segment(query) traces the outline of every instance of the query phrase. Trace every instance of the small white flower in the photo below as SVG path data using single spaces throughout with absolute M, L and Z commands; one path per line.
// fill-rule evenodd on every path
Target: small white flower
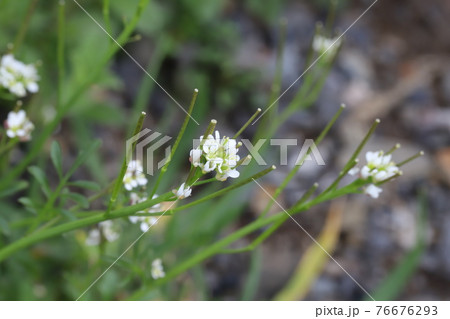
M 146 232 L 149 228 L 157 223 L 158 219 L 157 217 L 153 216 L 129 216 L 129 218 L 130 222 L 135 223 L 140 222 L 140 229 L 144 232 Z M 147 200 L 146 196 L 141 197 L 137 194 L 136 193 L 132 193 L 130 194 L 131 204 L 134 205 L 143 202 Z M 143 211 L 138 211 L 137 214 L 142 213 L 152 213 L 159 212 L 161 208 L 161 204 L 159 203 Z M 158 196 L 156 194 L 151 198 L 157 198 Z
M 146 185 L 148 181 L 144 173 L 143 172 L 143 168 L 141 162 L 138 160 L 132 160 L 129 164 L 123 180 L 124 186 L 126 190 L 130 191 L 135 188 L 139 186 L 144 186 Z
M 364 193 L 368 195 L 373 198 L 378 198 L 380 193 L 382 192 L 382 189 L 378 187 L 373 184 L 370 184 L 370 185 L 364 188 Z
M 204 141 L 202 135 L 200 138 L 201 145 L 195 149 L 191 150 L 190 155 L 190 161 L 194 167 L 201 167 L 203 174 L 215 171 L 216 173 L 216 178 L 221 181 L 225 181 L 228 177 L 235 178 L 239 177 L 239 173 L 236 169 L 236 166 L 240 158 L 237 154 L 238 150 L 237 144 L 235 139 L 231 139 L 227 137 L 220 138 L 220 133 L 216 130 L 214 135 L 208 135 Z
M 112 242 L 114 241 L 119 237 L 119 233 L 115 230 L 113 221 L 109 220 L 108 220 L 101 222 L 98 224 L 98 228 L 97 228 L 90 230 L 86 239 L 86 244 L 90 246 L 95 246 L 100 244 L 101 240 L 101 233 L 108 242 Z
M 165 273 L 163 267 L 161 259 L 157 258 L 159 259 L 155 259 L 152 263 L 151 274 L 152 278 L 156 280 L 157 279 L 165 277 Z
M 20 110 L 17 112 L 13 111 L 8 113 L 8 116 L 4 124 L 6 129 L 6 133 L 8 137 L 13 138 L 18 137 L 22 141 L 27 141 L 31 139 L 31 133 L 34 128 L 34 126 L 31 121 L 27 118 L 25 110 Z
M 341 42 L 339 38 L 327 38 L 321 35 L 316 35 L 313 40 L 312 46 L 314 50 L 315 51 L 319 54 L 328 54 L 332 57 L 336 52 L 339 47 Z
M 191 195 L 192 191 L 191 187 L 185 185 L 185 183 L 182 183 L 177 191 L 176 189 L 172 190 L 172 191 L 179 199 L 183 199 L 188 197 Z
M 114 228 L 114 224 L 112 220 L 105 220 L 107 221 L 100 222 L 99 225 L 105 238 L 108 242 L 112 242 L 119 238 L 119 234 Z
M 356 175 L 360 170 L 358 167 L 354 167 L 348 171 L 348 174 L 352 176 Z
M 12 54 L 8 54 L 3 56 L 0 62 L 0 86 L 2 86 L 8 90 L 13 94 L 19 97 L 24 97 L 27 92 L 34 93 L 38 92 L 39 88 L 37 82 L 39 79 L 35 66 L 31 64 L 27 65 L 20 61 L 16 60 Z
M 99 229 L 93 229 L 88 232 L 88 235 L 85 242 L 87 246 L 96 246 L 100 244 L 101 239 L 101 235 Z
M 371 178 L 374 182 L 379 182 L 387 179 L 401 172 L 398 167 L 391 160 L 392 156 L 390 154 L 385 156 L 383 151 L 373 152 L 368 151 L 366 155 L 367 164 L 361 169 L 361 176 L 363 179 L 367 179 Z

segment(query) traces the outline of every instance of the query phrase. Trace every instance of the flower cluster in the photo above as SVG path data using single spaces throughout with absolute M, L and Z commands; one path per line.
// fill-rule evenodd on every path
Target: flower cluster
M 157 279 L 165 277 L 165 273 L 163 267 L 161 259 L 157 258 L 159 259 L 155 259 L 152 263 L 151 274 L 152 278 L 156 280 Z
M 157 217 L 151 216 L 129 216 L 129 220 L 134 224 L 140 222 L 140 228 L 142 232 L 146 232 L 149 228 L 157 223 L 158 219 Z M 147 200 L 147 196 L 139 196 L 136 192 L 135 194 L 134 192 L 130 194 L 131 204 L 134 205 L 143 202 Z M 149 208 L 144 211 L 138 211 L 137 214 L 142 213 L 152 213 L 159 212 L 161 208 L 161 204 L 159 203 Z M 159 196 L 155 195 L 154 194 L 153 199 L 158 197 Z
M 383 192 L 381 188 L 375 185 L 380 182 L 384 181 L 396 175 L 401 174 L 401 172 L 394 162 L 391 161 L 392 155 L 389 154 L 385 155 L 383 151 L 371 152 L 370 151 L 366 153 L 366 158 L 367 164 L 360 170 L 356 167 L 349 171 L 349 174 L 354 175 L 360 171 L 361 178 L 370 182 L 371 182 L 364 190 L 365 193 L 373 198 L 378 198 L 380 193 Z
M 217 130 L 214 136 L 210 134 L 204 140 L 202 135 L 200 138 L 200 146 L 190 151 L 190 161 L 194 167 L 200 167 L 204 174 L 215 171 L 216 173 L 216 178 L 221 181 L 225 181 L 228 177 L 235 178 L 239 177 L 239 172 L 235 169 L 240 158 L 237 154 L 238 150 L 237 144 L 235 139 L 231 139 L 227 137 L 220 138 L 220 134 Z
M 318 34 L 314 37 L 312 44 L 313 50 L 317 52 L 320 55 L 325 54 L 326 51 L 331 57 L 333 57 L 335 53 L 336 53 L 339 47 L 341 42 L 339 38 L 328 38 Z
M 184 183 L 182 183 L 178 189 L 175 189 L 171 191 L 179 198 L 177 199 L 182 199 L 186 198 L 190 196 L 192 192 L 192 188 L 188 186 Z
M 100 244 L 102 235 L 102 233 L 104 237 L 108 242 L 112 242 L 114 241 L 119 237 L 119 233 L 115 230 L 114 224 L 112 220 L 108 220 L 101 222 L 98 224 L 98 228 L 93 229 L 89 231 L 88 236 L 86 239 L 86 244 L 90 246 L 95 246 Z
M 124 186 L 126 190 L 130 191 L 140 186 L 145 186 L 148 182 L 146 177 L 144 173 L 143 172 L 143 168 L 141 162 L 138 160 L 132 160 L 129 164 L 123 180 Z
M 6 120 L 4 124 L 6 129 L 6 133 L 8 137 L 13 138 L 18 137 L 22 141 L 27 141 L 31 139 L 31 131 L 35 128 L 31 121 L 27 118 L 25 110 L 20 110 L 16 112 L 13 111 L 9 113 Z
M 20 61 L 16 60 L 12 54 L 7 54 L 2 57 L 0 61 L 0 85 L 6 89 L 11 93 L 18 97 L 22 97 L 26 96 L 27 92 L 34 93 L 38 92 L 39 88 L 37 82 L 39 79 L 35 66 L 31 64 L 27 65 Z

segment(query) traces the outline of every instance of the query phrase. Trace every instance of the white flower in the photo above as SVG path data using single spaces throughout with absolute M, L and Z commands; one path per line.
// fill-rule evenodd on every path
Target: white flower
M 93 229 L 89 231 L 89 232 L 85 242 L 87 246 L 96 246 L 100 244 L 101 239 L 101 235 L 99 229 Z
M 360 169 L 358 167 L 354 167 L 348 171 L 348 174 L 353 176 L 357 174 L 358 173 Z
M 373 184 L 371 184 L 365 188 L 364 189 L 364 193 L 368 195 L 373 198 L 378 198 L 380 193 L 382 192 L 382 189 L 378 187 Z
M 178 189 L 178 190 L 175 189 L 171 191 L 180 199 L 183 199 L 188 197 L 191 195 L 192 191 L 191 187 L 185 185 L 185 183 L 182 183 Z
M 113 228 L 114 224 L 112 220 L 105 220 L 107 221 L 100 222 L 99 225 L 105 238 L 108 242 L 112 242 L 116 240 L 119 236 L 119 233 Z
M 240 158 L 237 154 L 238 150 L 237 144 L 235 139 L 231 139 L 227 137 L 220 138 L 220 134 L 217 130 L 214 135 L 208 135 L 204 141 L 202 135 L 200 138 L 200 146 L 190 151 L 190 161 L 194 167 L 201 167 L 203 174 L 215 171 L 216 173 L 216 178 L 221 181 L 225 181 L 228 177 L 235 178 L 239 177 L 239 173 L 236 169 L 236 166 Z
M 13 138 L 18 137 L 22 141 L 27 141 L 31 139 L 31 131 L 35 128 L 31 121 L 27 118 L 25 110 L 20 110 L 17 112 L 12 111 L 8 113 L 8 116 L 4 124 L 6 129 L 6 133 L 8 137 Z
M 39 79 L 35 66 L 31 64 L 27 65 L 20 61 L 16 60 L 12 54 L 8 54 L 3 56 L 0 62 L 0 85 L 7 89 L 13 94 L 19 97 L 24 97 L 27 92 L 34 93 L 38 92 L 39 88 L 37 82 Z
M 157 217 L 153 216 L 129 216 L 129 218 L 130 222 L 135 223 L 140 222 L 140 229 L 144 232 L 146 232 L 149 228 L 157 223 L 158 219 Z M 137 194 L 136 193 L 132 193 L 130 194 L 131 204 L 134 205 L 143 202 L 147 200 L 146 196 L 141 197 Z M 159 203 L 143 211 L 138 211 L 137 214 L 142 213 L 152 213 L 159 212 L 161 208 L 161 204 Z M 157 198 L 158 196 L 156 194 L 151 198 Z
M 114 241 L 119 237 L 119 233 L 115 230 L 113 221 L 109 220 L 104 221 L 98 224 L 98 228 L 93 229 L 89 231 L 88 236 L 85 241 L 87 245 L 92 246 L 99 245 L 101 241 L 101 233 L 108 242 L 112 242 Z
M 380 182 L 400 173 L 399 169 L 391 159 L 392 155 L 384 155 L 383 151 L 372 152 L 368 151 L 366 155 L 367 164 L 361 169 L 361 177 L 364 179 L 371 179 L 375 182 Z
M 141 162 L 138 160 L 132 160 L 129 164 L 123 180 L 124 186 L 126 190 L 130 191 L 134 188 L 135 188 L 139 186 L 144 186 L 146 185 L 148 181 L 143 172 L 143 168 Z
M 321 35 L 317 34 L 314 38 L 313 41 L 312 46 L 314 50 L 315 51 L 319 54 L 325 54 L 325 52 L 331 56 L 333 56 L 336 52 L 339 47 L 341 42 L 339 38 L 327 38 Z
M 165 273 L 163 268 L 161 259 L 157 258 L 159 259 L 155 259 L 152 263 L 151 274 L 152 278 L 156 280 L 157 279 L 165 277 Z

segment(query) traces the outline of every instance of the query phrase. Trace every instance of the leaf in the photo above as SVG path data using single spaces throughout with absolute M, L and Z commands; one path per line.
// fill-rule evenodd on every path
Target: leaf
M 73 221 L 77 220 L 77 218 L 71 211 L 64 209 L 63 209 L 60 211 L 62 215 L 66 217 L 69 221 Z
M 244 287 L 242 297 L 243 301 L 253 300 L 257 292 L 259 285 L 262 269 L 262 252 L 260 248 L 258 248 L 252 251 L 251 258 L 250 267 Z
M 41 189 L 48 199 L 50 195 L 50 188 L 44 172 L 43 173 L 42 169 L 36 166 L 32 166 L 28 168 L 28 170 L 33 176 L 37 181 L 41 187 Z
M 51 152 L 50 150 L 51 159 L 60 179 L 62 176 L 62 154 L 61 149 L 58 143 L 59 142 L 53 141 L 51 145 Z
M 338 202 L 339 206 L 332 205 L 325 223 L 325 225 L 316 241 L 321 245 L 319 246 L 317 243 L 313 242 L 304 254 L 293 275 L 285 287 L 275 296 L 274 300 L 281 301 L 287 301 L 300 300 L 305 297 L 311 286 L 320 274 L 329 258 L 325 251 L 331 253 L 334 249 L 337 243 L 341 225 L 341 221 L 344 208 L 342 202 Z
M 9 188 L 0 192 L 0 198 L 1 198 L 12 195 L 22 190 L 27 188 L 29 185 L 28 181 L 20 180 Z
M 31 199 L 27 197 L 22 197 L 18 199 L 19 204 L 20 203 L 29 211 L 36 214 L 37 212 L 37 206 L 33 203 Z
M 82 188 L 96 191 L 100 191 L 101 189 L 100 185 L 97 184 L 97 183 L 90 181 L 82 180 L 78 180 L 80 181 L 76 181 L 68 183 L 69 186 L 73 186 Z
M 89 203 L 88 199 L 84 196 L 80 194 L 76 193 L 63 193 L 62 196 L 70 199 L 85 209 L 89 208 Z

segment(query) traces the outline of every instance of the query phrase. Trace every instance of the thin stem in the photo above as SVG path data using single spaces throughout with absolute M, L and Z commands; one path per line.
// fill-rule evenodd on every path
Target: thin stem
M 191 117 L 192 112 L 194 108 L 198 93 L 198 89 L 195 89 L 185 118 L 174 144 L 172 147 L 170 157 L 168 158 L 163 166 L 151 193 L 150 197 L 152 197 L 156 193 L 163 176 L 164 176 L 171 161 L 174 157 L 174 155 L 182 138 L 184 134 L 188 124 Z
M 258 115 L 261 111 L 261 108 L 258 108 L 257 110 L 249 119 L 241 128 L 233 137 L 233 139 L 235 139 L 239 136 L 240 136 L 243 131 L 249 126 Z
M 58 11 L 58 27 L 57 50 L 58 75 L 57 100 L 57 109 L 62 108 L 63 105 L 62 100 L 63 90 L 63 86 L 65 75 L 65 65 L 64 60 L 65 52 L 64 54 L 65 44 L 65 1 L 60 1 Z
M 105 28 L 107 32 L 111 34 L 112 29 L 111 31 L 110 11 L 110 0 L 103 0 L 103 4 L 102 11 L 105 24 Z M 114 44 L 113 40 L 109 38 L 110 40 L 110 45 L 112 45 Z
M 398 143 L 396 144 L 387 152 L 386 153 L 385 155 L 387 155 L 391 154 L 395 151 L 401 147 L 401 144 Z
M 287 214 L 284 218 L 280 218 L 280 219 L 274 222 L 274 224 L 267 229 L 255 239 L 252 243 L 247 246 L 242 248 L 232 249 L 224 249 L 218 252 L 220 254 L 230 254 L 246 252 L 254 250 L 257 247 L 275 231 L 290 217 Z
M 19 239 L 0 250 L 0 261 L 2 261 L 13 253 L 21 249 L 23 249 L 37 242 L 80 228 L 92 225 L 108 219 L 115 219 L 128 216 L 139 211 L 144 210 L 157 204 L 172 199 L 173 197 L 173 193 L 169 192 L 158 197 L 132 206 L 126 207 L 113 211 L 107 216 L 103 213 L 94 215 L 89 217 L 59 225 L 39 232 L 35 232 Z
M 359 161 L 358 159 L 354 159 L 351 165 L 347 165 L 346 168 L 341 171 L 336 179 L 324 192 L 325 193 L 330 191 L 336 188 L 341 180 L 345 177 L 348 173 Z
M 419 157 L 423 156 L 425 153 L 422 151 L 420 151 L 420 152 L 413 156 L 403 161 L 396 165 L 399 167 L 400 167 Z
M 38 0 L 31 0 L 28 6 L 26 15 L 23 22 L 22 21 L 21 26 L 13 45 L 12 51 L 17 51 L 21 44 L 25 36 L 29 26 L 31 19 L 32 16 L 36 8 L 36 7 Z
M 398 173 L 376 184 L 377 185 L 382 185 L 398 177 L 403 175 L 403 174 L 400 170 Z
M 119 46 L 112 46 L 105 55 L 103 59 L 90 74 L 90 76 L 76 88 L 70 98 L 61 109 L 58 109 L 55 117 L 49 124 L 45 126 L 41 134 L 34 140 L 31 148 L 27 153 L 24 159 L 8 172 L 8 174 L 4 176 L 0 182 L 0 190 L 6 189 L 28 166 L 35 158 L 41 154 L 41 150 L 44 144 L 63 118 L 66 112 L 71 108 L 98 77 L 104 69 L 105 66 L 120 48 Z M 118 43 L 122 45 L 127 41 L 139 21 L 144 9 L 150 0 L 140 0 L 138 6 L 132 19 L 117 39 Z
M 11 138 L 6 144 L 1 147 L 0 148 L 0 156 L 4 156 L 2 155 L 10 150 L 18 143 L 19 139 L 17 138 Z M 6 140 L 6 137 L 3 138 Z
M 209 183 L 218 181 L 215 177 L 195 182 L 192 186 L 197 186 Z
M 115 183 L 108 206 L 106 213 L 107 216 L 113 207 L 123 183 L 123 179 L 127 170 L 127 166 L 131 157 L 137 142 L 137 141 L 133 142 L 131 148 L 127 149 L 123 160 L 121 169 Z M 136 135 L 141 131 L 146 113 L 142 112 L 138 120 L 134 131 L 132 136 Z
M 174 278 L 188 270 L 206 259 L 215 255 L 221 252 L 227 252 L 226 247 L 243 237 L 265 226 L 273 223 L 277 223 L 282 219 L 289 218 L 288 214 L 291 215 L 297 214 L 306 210 L 315 205 L 353 192 L 361 186 L 359 181 L 352 182 L 353 183 L 334 192 L 320 195 L 315 198 L 296 207 L 295 206 L 285 211 L 280 212 L 276 214 L 262 219 L 258 219 L 234 232 L 226 237 L 216 242 L 172 268 L 166 274 L 166 276 L 153 282 L 153 286 L 144 288 L 133 295 L 130 299 L 136 300 L 144 296 L 147 291 L 170 281 Z M 274 226 L 272 232 L 276 229 Z M 262 240 L 265 239 L 263 235 Z
M 317 189 L 319 185 L 318 183 L 314 183 L 304 194 L 293 206 L 298 206 L 302 204 L 308 200 Z
M 308 150 L 299 162 L 293 168 L 285 178 L 278 188 L 276 190 L 273 196 L 273 198 L 269 201 L 260 217 L 265 216 L 273 205 L 275 201 L 281 193 L 287 186 L 294 176 L 295 176 L 307 157 L 311 153 L 312 149 L 310 147 Z M 319 135 L 315 142 L 315 145 L 318 146 L 322 141 L 331 128 L 337 120 L 343 111 L 346 106 L 342 104 L 339 109 L 336 113 Z
M 353 165 L 354 160 L 358 157 L 359 154 L 366 144 L 374 132 L 378 125 L 379 125 L 380 121 L 379 119 L 376 119 L 372 125 L 370 129 L 364 138 L 360 143 L 357 148 L 354 152 L 344 168 L 344 170 L 346 170 L 348 166 Z
M 274 166 L 272 166 L 268 168 L 242 181 L 225 188 L 214 193 L 208 195 L 202 198 L 192 202 L 180 207 L 178 207 L 172 210 L 174 212 L 182 210 L 191 207 L 209 200 L 222 195 L 230 191 L 240 187 L 249 183 L 267 174 L 277 168 Z

